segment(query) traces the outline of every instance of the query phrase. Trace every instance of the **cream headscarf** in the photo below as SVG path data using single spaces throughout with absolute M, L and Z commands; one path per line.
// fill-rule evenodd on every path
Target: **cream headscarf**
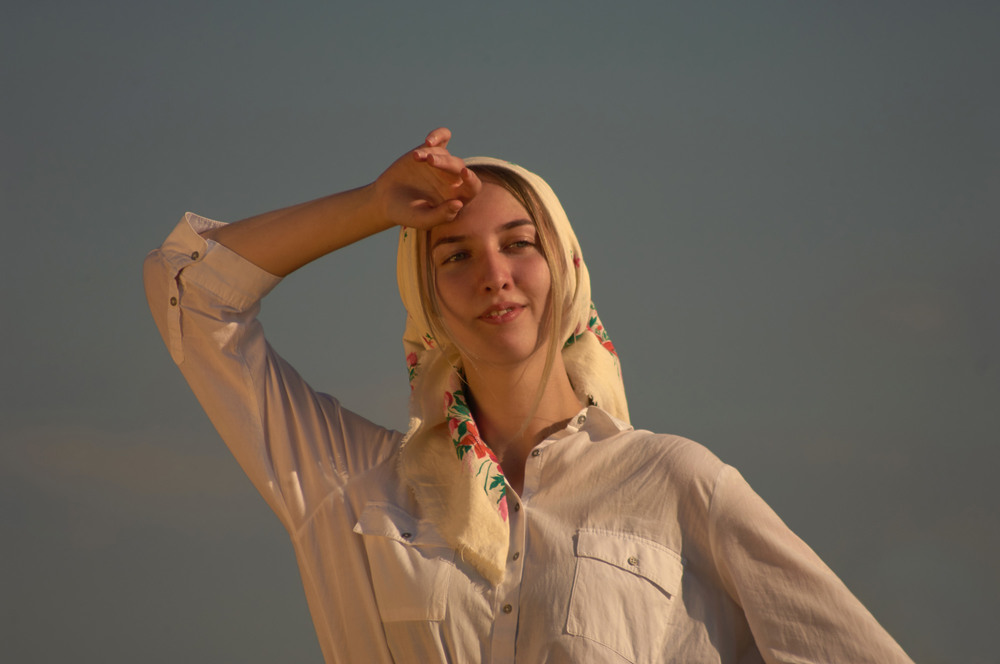
M 403 339 L 411 386 L 409 432 L 404 436 L 399 472 L 412 489 L 425 517 L 432 521 L 449 544 L 495 586 L 502 582 L 507 562 L 509 531 L 507 520 L 506 481 L 496 457 L 479 435 L 460 379 L 461 359 L 452 341 L 436 336 L 421 303 L 420 284 L 424 278 L 421 255 L 425 245 L 416 229 L 403 228 L 400 233 L 397 262 L 397 281 L 408 316 Z M 479 157 L 465 160 L 467 166 L 488 165 L 512 172 L 531 188 L 552 219 L 565 267 L 566 280 L 561 335 L 567 341 L 562 351 L 563 361 L 575 392 L 582 402 L 596 405 L 627 423 L 628 412 L 618 358 L 591 302 L 589 275 L 576 237 L 555 192 L 540 177 L 516 165 L 496 159 Z

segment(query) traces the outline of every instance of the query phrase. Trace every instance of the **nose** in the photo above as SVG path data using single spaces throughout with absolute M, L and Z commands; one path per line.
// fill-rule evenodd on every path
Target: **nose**
M 485 256 L 483 261 L 482 286 L 486 292 L 491 293 L 509 289 L 512 281 L 509 260 L 502 253 L 496 252 L 491 252 Z

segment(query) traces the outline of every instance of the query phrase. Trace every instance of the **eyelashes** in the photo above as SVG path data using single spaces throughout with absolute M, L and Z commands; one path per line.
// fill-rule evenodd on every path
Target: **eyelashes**
M 502 251 L 518 253 L 527 250 L 538 249 L 538 244 L 536 238 L 522 238 L 510 241 L 503 245 Z M 464 261 L 471 257 L 471 252 L 463 248 L 459 248 L 445 254 L 438 260 L 438 264 L 442 266 L 449 264 L 459 263 Z
M 441 262 L 442 265 L 458 262 L 465 259 L 468 255 L 467 252 L 459 251 L 446 256 Z

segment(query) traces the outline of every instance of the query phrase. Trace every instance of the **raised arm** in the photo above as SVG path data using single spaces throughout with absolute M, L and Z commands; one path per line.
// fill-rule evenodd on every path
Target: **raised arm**
M 269 346 L 258 318 L 259 302 L 284 275 L 322 255 L 397 223 L 422 228 L 451 219 L 480 189 L 480 181 L 447 151 L 448 129 L 433 131 L 422 145 L 400 157 L 372 185 L 225 225 L 188 212 L 161 247 L 146 256 L 144 278 L 151 312 L 172 357 L 218 431 L 251 480 L 291 532 L 344 477 L 371 466 L 398 443 L 398 432 L 388 431 L 341 407 L 338 400 L 316 391 Z
M 369 185 L 255 216 L 205 232 L 204 236 L 221 244 L 268 272 L 281 277 L 328 253 L 396 225 L 425 228 L 452 220 L 463 206 L 479 192 L 481 184 L 476 175 L 467 169 L 461 159 L 450 154 L 446 148 L 452 135 L 447 128 L 438 128 L 429 134 L 423 144 L 403 155 Z

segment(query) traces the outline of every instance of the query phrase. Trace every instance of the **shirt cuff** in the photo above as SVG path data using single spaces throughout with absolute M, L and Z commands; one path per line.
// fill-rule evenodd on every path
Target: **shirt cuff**
M 200 234 L 226 224 L 187 212 L 162 245 L 161 252 L 175 277 L 183 271 L 183 280 L 188 285 L 194 285 L 211 293 L 223 304 L 240 311 L 248 309 L 266 295 L 280 282 L 281 278 L 266 271 L 217 242 L 205 238 Z

